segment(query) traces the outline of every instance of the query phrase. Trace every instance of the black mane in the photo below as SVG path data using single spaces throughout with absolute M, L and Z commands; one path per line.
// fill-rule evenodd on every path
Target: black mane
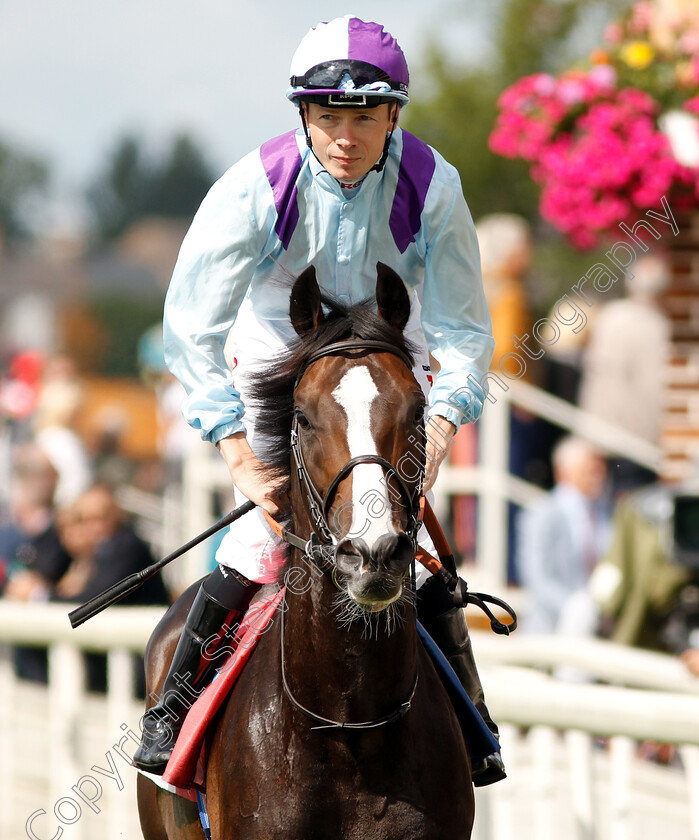
M 276 358 L 273 363 L 251 376 L 251 393 L 257 416 L 256 428 L 263 442 L 257 454 L 266 465 L 265 471 L 271 480 L 290 479 L 291 455 L 290 445 L 293 414 L 293 393 L 297 375 L 313 353 L 335 342 L 351 338 L 387 342 L 395 346 L 412 360 L 416 349 L 400 332 L 389 324 L 374 311 L 374 302 L 371 298 L 351 306 L 346 305 L 329 295 L 323 293 L 322 300 L 326 319 L 316 330 L 305 334 L 293 342 L 284 354 Z

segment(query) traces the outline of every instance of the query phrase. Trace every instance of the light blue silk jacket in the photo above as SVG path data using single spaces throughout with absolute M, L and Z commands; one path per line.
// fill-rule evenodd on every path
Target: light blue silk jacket
M 182 411 L 187 421 L 212 443 L 244 429 L 245 409 L 224 356 L 224 345 L 243 303 L 259 318 L 272 323 L 277 333 L 292 341 L 295 335 L 289 320 L 289 283 L 280 282 L 314 264 L 320 288 L 352 304 L 375 294 L 377 261 L 384 262 L 400 274 L 420 310 L 425 343 L 440 366 L 429 396 L 429 414 L 440 414 L 458 426 L 479 416 L 486 394 L 476 383 L 483 382 L 494 348 L 490 318 L 483 293 L 477 237 L 456 170 L 435 151 L 409 133 L 396 129 L 383 172 L 371 171 L 350 198 L 307 148 L 302 132 L 290 132 L 263 145 L 233 166 L 215 183 L 201 205 L 184 240 L 166 298 L 164 324 L 166 364 L 188 392 Z

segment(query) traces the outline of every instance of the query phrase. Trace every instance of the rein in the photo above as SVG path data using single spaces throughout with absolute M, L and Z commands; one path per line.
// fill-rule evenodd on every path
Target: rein
M 481 609 L 489 619 L 492 631 L 500 635 L 508 635 L 516 630 L 518 623 L 516 612 L 507 602 L 495 596 L 485 593 L 469 591 L 467 583 L 457 574 L 454 557 L 445 535 L 428 500 L 423 496 L 420 501 L 420 516 L 437 551 L 438 557 L 434 557 L 418 544 L 415 558 L 433 574 L 440 575 L 453 595 L 455 606 L 464 607 L 471 604 Z M 307 542 L 286 529 L 265 511 L 263 511 L 268 524 L 277 536 L 289 544 L 300 550 L 323 571 L 323 567 L 318 560 L 318 554 L 322 554 L 323 546 L 313 540 L 314 533 Z M 498 606 L 513 619 L 510 623 L 506 624 L 498 620 L 488 606 L 488 603 Z
M 298 419 L 294 416 L 291 433 L 291 450 L 300 485 L 304 490 L 313 528 L 309 540 L 305 541 L 279 524 L 265 510 L 264 515 L 272 530 L 285 541 L 301 551 L 323 571 L 327 565 L 333 567 L 332 579 L 337 587 L 333 564 L 329 559 L 330 551 L 334 554 L 338 544 L 327 521 L 339 484 L 349 476 L 356 466 L 364 464 L 376 464 L 396 481 L 409 518 L 405 531 L 417 549 L 417 532 L 420 526 L 420 489 L 412 491 L 395 467 L 386 459 L 378 455 L 365 455 L 351 458 L 334 476 L 324 494 L 320 493 L 312 479 L 304 457 L 298 430 Z M 293 706 L 317 724 L 311 729 L 372 730 L 388 725 L 401 719 L 410 709 L 418 685 L 418 670 L 408 698 L 393 711 L 379 718 L 362 722 L 336 721 L 317 714 L 301 704 L 294 696 L 286 678 L 285 642 L 285 607 L 281 614 L 280 638 L 281 674 L 284 691 Z M 312 353 L 299 370 L 294 387 L 295 391 L 304 373 L 313 362 L 330 355 L 356 354 L 356 357 L 373 352 L 388 352 L 399 357 L 412 372 L 412 360 L 403 350 L 387 342 L 358 339 L 350 339 L 330 344 Z
M 376 464 L 395 480 L 409 517 L 405 532 L 417 548 L 417 532 L 420 526 L 419 506 L 421 497 L 418 491 L 412 491 L 395 467 L 387 460 L 378 455 L 364 455 L 351 458 L 335 475 L 324 494 L 317 489 L 308 470 L 300 442 L 297 416 L 294 416 L 291 433 L 291 450 L 300 484 L 305 490 L 307 505 L 312 519 L 313 529 L 310 540 L 303 546 L 306 553 L 320 568 L 327 559 L 328 549 L 336 549 L 336 541 L 328 522 L 328 516 L 340 483 L 348 476 L 356 466 L 363 464 Z M 388 352 L 400 358 L 412 372 L 412 360 L 403 350 L 388 342 L 359 339 L 348 339 L 330 344 L 313 352 L 301 367 L 295 380 L 294 391 L 298 386 L 302 377 L 311 364 L 326 356 L 352 354 L 353 359 L 367 353 Z M 291 542 L 299 549 L 298 542 Z
M 418 684 L 418 674 L 417 669 L 411 692 L 407 700 L 402 703 L 392 712 L 370 721 L 360 722 L 353 722 L 337 721 L 326 718 L 313 712 L 303 705 L 294 697 L 287 680 L 286 673 L 284 648 L 285 630 L 285 604 L 282 604 L 280 630 L 281 674 L 284 691 L 294 707 L 319 725 L 311 727 L 312 731 L 331 729 L 354 730 L 366 730 L 379 728 L 397 721 L 407 714 L 410 709 Z
M 264 510 L 266 521 L 277 536 L 300 551 L 322 571 L 332 568 L 332 581 L 336 584 L 334 564 L 330 558 L 337 550 L 337 542 L 328 523 L 328 516 L 340 484 L 357 465 L 376 464 L 395 480 L 409 517 L 405 532 L 412 542 L 416 558 L 433 573 L 441 575 L 454 597 L 454 605 L 463 607 L 470 603 L 480 607 L 489 618 L 494 632 L 507 635 L 517 627 L 517 618 L 513 609 L 501 599 L 482 593 L 469 593 L 467 584 L 458 576 L 455 561 L 445 536 L 430 505 L 420 492 L 421 479 L 415 491 L 410 489 L 401 475 L 389 461 L 377 454 L 352 457 L 336 474 L 323 495 L 315 486 L 305 461 L 299 435 L 298 422 L 295 414 L 291 432 L 291 451 L 300 485 L 305 491 L 307 505 L 312 521 L 312 530 L 309 540 L 304 540 L 281 525 Z M 281 674 L 284 691 L 293 706 L 317 724 L 312 729 L 368 730 L 382 727 L 400 720 L 410 709 L 418 684 L 418 670 L 409 697 L 393 711 L 379 718 L 362 722 L 336 721 L 317 714 L 301 704 L 293 695 L 286 677 L 285 644 L 285 607 L 281 614 L 280 638 Z M 308 366 L 323 357 L 357 352 L 357 356 L 372 352 L 388 352 L 399 357 L 412 372 L 411 359 L 404 351 L 387 342 L 350 339 L 333 343 L 312 353 L 299 370 L 294 387 L 295 391 Z M 437 550 L 439 560 L 418 546 L 417 534 L 423 520 Z M 513 620 L 509 625 L 497 620 L 485 602 L 495 604 L 509 613 Z

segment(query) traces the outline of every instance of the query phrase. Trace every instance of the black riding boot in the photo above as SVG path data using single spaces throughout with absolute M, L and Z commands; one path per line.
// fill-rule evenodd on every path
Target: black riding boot
M 464 689 L 493 735 L 499 740 L 498 727 L 491 718 L 484 699 L 484 693 L 473 654 L 463 609 L 453 606 L 453 597 L 441 579 L 433 577 L 418 592 L 418 617 L 425 628 L 450 663 Z M 488 785 L 506 778 L 506 773 L 500 753 L 496 752 L 486 757 L 480 765 L 472 768 L 473 784 L 478 787 Z
M 193 602 L 167 674 L 157 704 L 146 711 L 142 723 L 143 729 L 142 740 L 133 757 L 134 767 L 162 776 L 172 752 L 186 713 L 208 682 L 220 659 L 214 655 L 224 642 L 229 646 L 235 645 L 235 631 L 259 585 L 251 582 L 236 573 L 218 567 L 201 585 Z

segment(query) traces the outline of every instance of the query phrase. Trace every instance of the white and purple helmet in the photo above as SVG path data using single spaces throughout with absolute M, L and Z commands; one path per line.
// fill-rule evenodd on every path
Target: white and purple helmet
M 290 85 L 286 95 L 297 106 L 301 100 L 332 106 L 369 107 L 385 103 L 397 102 L 403 105 L 408 103 L 409 72 L 404 54 L 396 40 L 377 23 L 365 22 L 354 16 L 348 15 L 318 25 L 305 35 L 291 60 Z

